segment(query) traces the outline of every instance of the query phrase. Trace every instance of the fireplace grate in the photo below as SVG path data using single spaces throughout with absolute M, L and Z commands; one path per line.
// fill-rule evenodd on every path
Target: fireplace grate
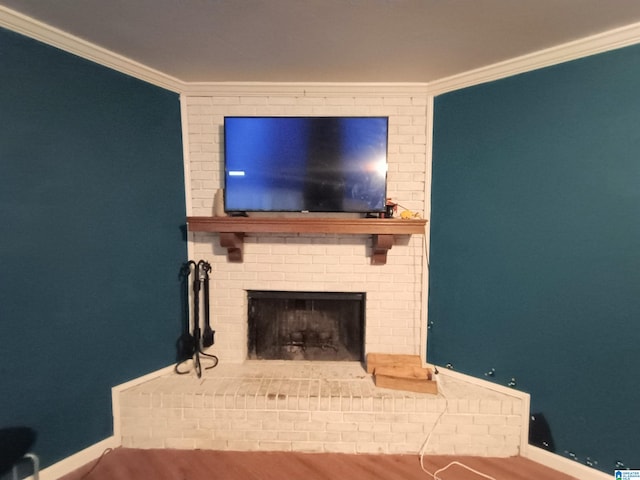
M 364 350 L 365 293 L 339 292 L 311 292 L 257 291 L 248 291 L 248 350 L 250 359 L 347 361 L 362 361 Z

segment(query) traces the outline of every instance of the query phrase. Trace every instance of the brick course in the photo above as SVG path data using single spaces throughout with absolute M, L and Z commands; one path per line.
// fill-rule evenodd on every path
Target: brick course
M 315 362 L 255 362 L 238 365 L 220 365 L 198 379 L 193 375 L 169 374 L 119 393 L 122 446 L 136 448 L 213 448 L 223 450 L 275 450 L 317 452 L 380 453 L 418 454 L 428 440 L 425 453 L 505 456 L 518 455 L 526 415 L 521 415 L 523 400 L 517 396 L 493 392 L 458 380 L 446 379 L 447 396 L 415 393 L 376 388 L 360 364 L 327 362 L 320 367 Z M 473 408 L 470 398 L 490 408 Z M 493 413 L 498 405 L 500 410 L 508 413 Z

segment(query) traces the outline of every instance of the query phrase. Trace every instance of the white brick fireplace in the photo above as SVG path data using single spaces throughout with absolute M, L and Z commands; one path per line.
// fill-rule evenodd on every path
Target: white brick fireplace
M 426 286 L 423 235 L 401 236 L 389 252 L 386 265 L 371 265 L 371 235 L 297 234 L 255 234 L 245 238 L 243 263 L 229 263 L 216 234 L 191 233 L 190 258 L 208 260 L 212 264 L 211 299 L 216 341 L 213 351 L 224 362 L 243 362 L 247 357 L 247 290 L 358 292 L 366 293 L 365 352 L 419 354 L 424 351 L 425 340 L 423 296 Z M 388 196 L 401 205 L 426 217 L 429 213 L 426 200 L 427 170 L 427 95 L 416 87 L 326 87 L 291 85 L 293 86 L 228 88 L 189 95 L 183 99 L 186 115 L 186 166 L 190 216 L 211 216 L 214 211 L 214 195 L 223 185 L 223 118 L 230 115 L 291 116 L 389 116 L 388 179 Z
M 220 246 L 218 233 L 189 233 L 189 258 L 211 262 L 211 316 L 217 339 L 210 351 L 220 358 L 219 366 L 204 372 L 202 378 L 165 372 L 162 376 L 114 390 L 115 433 L 125 446 L 143 448 L 205 448 L 227 450 L 292 450 L 314 452 L 380 453 L 417 453 L 424 447 L 427 453 L 505 456 L 517 454 L 526 443 L 528 396 L 499 386 L 482 386 L 446 371 L 439 396 L 377 388 L 359 362 L 276 361 L 248 360 L 248 291 L 347 292 L 366 293 L 364 352 L 424 355 L 426 342 L 426 238 L 422 235 L 397 237 L 384 265 L 371 265 L 371 235 L 305 234 L 251 234 L 245 237 L 242 263 L 228 262 L 226 249 Z M 223 181 L 223 117 L 233 115 L 389 116 L 388 195 L 397 203 L 428 218 L 429 207 L 427 191 L 430 180 L 430 160 L 428 152 L 428 97 L 419 87 L 404 86 L 243 86 L 193 87 L 194 93 L 183 97 L 188 216 L 213 216 L 215 195 Z

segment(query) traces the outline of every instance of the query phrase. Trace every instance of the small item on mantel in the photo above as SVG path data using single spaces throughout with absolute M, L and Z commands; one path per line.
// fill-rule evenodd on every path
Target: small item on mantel
M 415 219 L 420 219 L 421 217 L 420 213 L 416 211 L 413 211 L 398 203 L 396 207 L 399 207 L 403 210 L 400 214 L 400 218 L 404 220 Z
M 409 210 L 404 206 L 396 202 L 392 201 L 392 198 L 387 198 L 386 201 L 384 217 L 388 218 L 392 218 L 398 211 L 399 206 L 402 210 L 399 216 L 401 220 L 417 219 L 421 218 L 420 212 Z
M 409 210 L 403 210 L 400 215 L 400 218 L 404 220 L 414 219 L 418 219 L 422 217 L 420 215 L 418 212 L 414 212 Z
M 388 218 L 392 218 L 395 212 L 397 212 L 397 203 L 394 203 L 391 198 L 387 198 L 386 200 L 385 211 L 385 217 Z
M 224 190 L 221 188 L 216 191 L 214 198 L 214 217 L 223 217 L 227 216 L 225 212 L 224 205 Z

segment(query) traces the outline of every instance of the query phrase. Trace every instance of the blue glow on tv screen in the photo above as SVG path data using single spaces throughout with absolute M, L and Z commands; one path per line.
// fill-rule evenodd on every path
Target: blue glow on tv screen
M 230 213 L 259 211 L 272 212 L 384 212 L 386 200 L 388 117 L 224 117 L 225 182 L 224 195 L 225 210 Z

